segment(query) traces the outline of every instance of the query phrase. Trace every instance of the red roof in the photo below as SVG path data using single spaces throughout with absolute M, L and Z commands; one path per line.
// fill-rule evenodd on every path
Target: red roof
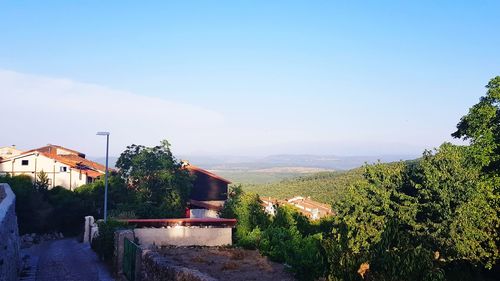
M 210 226 L 233 227 L 236 225 L 237 221 L 236 219 L 212 218 L 182 218 L 178 219 L 122 219 L 117 221 L 125 222 L 129 224 L 134 224 L 140 227 L 153 227 L 176 226 L 178 225 L 183 226 L 194 226 L 192 225 L 201 226 Z
M 26 151 L 14 157 L 8 159 L 0 160 L 0 162 L 7 161 L 16 158 L 22 157 L 26 155 L 37 153 L 46 157 L 54 160 L 69 166 L 92 178 L 96 178 L 104 174 L 106 169 L 103 165 L 89 160 L 85 158 L 85 154 L 69 149 L 60 146 L 54 145 L 50 145 L 43 147 Z M 67 151 L 72 154 L 57 154 L 57 149 L 62 149 Z
M 213 173 L 206 170 L 189 164 L 189 165 L 184 166 L 184 168 L 192 172 L 199 172 L 204 174 L 208 176 L 219 180 L 224 182 L 228 184 L 232 184 L 230 183 L 232 182 L 219 176 Z
M 35 151 L 47 153 L 52 154 L 57 154 L 57 149 L 65 150 L 66 151 L 72 154 L 76 155 L 80 157 L 85 158 L 85 154 L 82 153 L 74 150 L 63 147 L 58 145 L 48 144 L 49 145 L 38 148 L 26 151 L 25 153 L 33 152 Z

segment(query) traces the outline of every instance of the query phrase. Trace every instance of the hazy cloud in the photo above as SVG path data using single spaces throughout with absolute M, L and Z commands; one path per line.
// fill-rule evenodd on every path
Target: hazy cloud
M 94 135 L 97 130 L 108 130 L 112 132 L 113 153 L 118 153 L 127 145 L 134 143 L 152 145 L 167 137 L 180 149 L 187 149 L 200 140 L 210 141 L 218 134 L 212 130 L 224 125 L 223 116 L 215 111 L 192 105 L 172 102 L 158 98 L 141 96 L 128 92 L 111 89 L 97 85 L 82 83 L 70 80 L 28 75 L 10 71 L 0 70 L 1 110 L 5 119 L 2 123 L 2 144 L 16 144 L 25 148 L 50 142 L 80 149 L 90 154 L 98 154 L 103 146 L 103 139 Z
M 58 144 L 78 149 L 90 155 L 98 155 L 103 153 L 104 139 L 94 135 L 96 131 L 107 130 L 111 131 L 111 153 L 117 155 L 128 145 L 133 143 L 149 145 L 158 144 L 161 139 L 167 139 L 173 144 L 175 153 L 200 153 L 204 154 L 219 153 L 254 153 L 260 147 L 278 144 L 290 141 L 310 141 L 313 137 L 298 130 L 265 129 L 258 126 L 251 128 L 244 128 L 219 112 L 195 105 L 173 102 L 160 98 L 143 96 L 128 92 L 71 80 L 24 74 L 6 70 L 0 70 L 0 82 L 1 108 L 4 118 L 2 125 L 2 134 L 0 146 L 14 144 L 26 149 L 44 145 L 48 143 Z M 253 151 L 244 150 L 249 147 L 255 147 Z

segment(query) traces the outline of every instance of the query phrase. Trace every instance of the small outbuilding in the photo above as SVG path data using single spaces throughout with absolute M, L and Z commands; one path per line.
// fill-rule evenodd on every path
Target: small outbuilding
M 218 211 L 220 211 L 228 198 L 228 186 L 231 182 L 213 173 L 201 168 L 191 165 L 187 162 L 183 162 L 183 167 L 188 170 L 190 174 L 194 176 L 194 180 L 189 203 L 188 211 L 186 215 L 191 218 L 218 218 Z

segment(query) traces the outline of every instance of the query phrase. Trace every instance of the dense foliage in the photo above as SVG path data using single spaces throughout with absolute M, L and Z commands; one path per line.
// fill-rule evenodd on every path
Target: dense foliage
M 190 190 L 192 180 L 188 173 L 181 168 L 180 164 L 172 155 L 168 142 L 164 141 L 161 145 L 151 148 L 133 145 L 129 147 L 121 156 L 118 163 L 121 169 L 119 173 L 112 172 L 109 177 L 108 188 L 108 213 L 110 217 L 119 218 L 136 218 L 178 217 L 184 215 L 184 210 Z M 100 179 L 90 184 L 84 185 L 71 191 L 61 187 L 48 188 L 48 180 L 46 174 L 41 172 L 35 182 L 28 176 L 24 175 L 0 177 L 0 182 L 9 183 L 16 195 L 16 211 L 18 218 L 20 233 L 43 233 L 55 231 L 60 231 L 68 235 L 76 235 L 82 231 L 84 216 L 91 215 L 97 218 L 103 218 L 104 192 L 104 179 Z
M 80 203 L 81 201 L 76 194 L 61 187 L 56 187 L 49 190 L 38 181 L 34 183 L 30 177 L 25 175 L 13 176 L 0 176 L 0 182 L 7 183 L 11 186 L 16 196 L 16 212 L 18 219 L 19 230 L 21 234 L 30 233 L 45 233 L 59 231 L 67 235 L 73 235 L 78 233 L 82 224 L 85 211 Z
M 100 259 L 108 262 L 112 260 L 114 254 L 115 240 L 115 234 L 114 236 L 115 231 L 122 229 L 126 229 L 128 227 L 126 223 L 121 222 L 113 220 L 109 220 L 106 222 L 102 221 L 98 222 L 99 230 L 99 235 L 92 240 L 92 249 L 96 252 Z
M 341 186 L 333 184 L 335 177 L 322 175 L 294 181 L 284 181 L 276 185 L 280 190 L 271 192 L 272 184 L 248 189 L 283 198 L 298 194 L 311 195 L 315 198 L 332 201 L 336 216 L 330 220 L 314 224 L 305 224 L 288 208 L 278 207 L 278 214 L 263 225 L 248 224 L 245 216 L 241 226 L 246 230 L 236 237 L 239 243 L 249 241 L 263 253 L 275 260 L 288 263 L 300 279 L 306 280 L 323 276 L 331 280 L 495 280 L 499 273 L 500 193 L 500 77 L 495 77 L 487 86 L 488 92 L 460 121 L 453 136 L 467 140 L 471 143 L 462 146 L 445 143 L 433 151 L 425 151 L 420 159 L 411 162 L 365 165 L 359 178 L 359 170 Z M 236 209 L 230 212 L 238 218 L 247 212 L 237 209 L 249 207 L 242 203 L 227 206 Z M 305 192 L 308 188 L 317 192 L 319 185 L 322 192 L 320 196 Z M 252 200 L 258 203 L 258 196 L 252 195 Z M 302 274 L 308 270 L 310 274 Z
M 256 193 L 263 197 L 269 196 L 276 198 L 291 198 L 299 194 L 303 196 L 308 196 L 317 201 L 329 204 L 338 199 L 345 189 L 354 182 L 363 179 L 363 169 L 355 169 L 350 171 L 328 172 L 324 172 L 302 177 L 284 180 L 277 182 L 265 184 L 247 184 L 243 185 L 243 189 L 248 192 Z
M 117 161 L 116 166 L 119 170 L 120 176 L 125 179 L 128 187 L 135 193 L 140 204 L 136 204 L 134 209 L 140 217 L 154 218 L 175 217 L 182 217 L 189 197 L 192 185 L 192 180 L 188 171 L 181 168 L 181 163 L 175 159 L 170 149 L 170 145 L 166 140 L 161 142 L 161 145 L 153 147 L 147 147 L 140 145 L 131 145 L 123 152 Z
M 291 271 L 299 278 L 303 280 L 312 280 L 324 275 L 325 266 L 321 245 L 321 234 L 317 233 L 320 228 L 318 223 L 314 225 L 303 215 L 288 207 L 284 206 L 277 207 L 277 213 L 275 217 L 268 216 L 263 210 L 259 196 L 253 193 L 247 193 L 242 191 L 241 187 L 236 186 L 232 188 L 230 198 L 224 208 L 220 213 L 221 217 L 238 218 L 234 239 L 237 245 L 247 248 L 260 250 L 262 254 L 269 256 L 272 260 L 285 263 L 290 266 Z

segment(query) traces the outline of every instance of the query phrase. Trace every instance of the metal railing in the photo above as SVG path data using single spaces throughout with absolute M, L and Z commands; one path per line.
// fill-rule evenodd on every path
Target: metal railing
M 128 281 L 135 281 L 136 271 L 136 257 L 139 246 L 133 242 L 128 239 L 124 238 L 124 245 L 123 266 L 123 272 Z

